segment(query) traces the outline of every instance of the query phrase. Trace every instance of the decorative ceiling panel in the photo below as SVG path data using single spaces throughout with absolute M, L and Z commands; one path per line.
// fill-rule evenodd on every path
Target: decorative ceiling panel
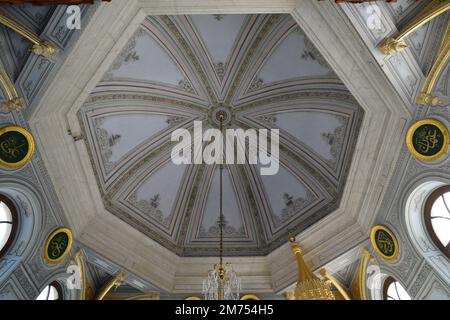
M 192 15 L 190 19 L 198 33 L 209 56 L 214 65 L 218 67 L 227 63 L 234 48 L 243 27 L 244 22 L 246 19 L 246 15 Z M 224 37 L 218 37 L 218 35 L 227 35 Z
M 289 30 L 284 39 L 281 39 L 272 50 L 272 52 L 264 63 L 257 76 L 258 81 L 262 81 L 263 84 L 271 84 L 275 82 L 307 77 L 322 76 L 334 74 L 325 61 L 320 55 L 315 48 L 307 39 L 299 27 L 295 26 Z
M 173 214 L 175 203 L 186 169 L 186 165 L 176 165 L 169 161 L 151 175 L 144 180 L 138 187 L 129 194 L 126 200 L 131 205 L 145 217 L 155 220 L 163 227 L 167 228 L 173 219 Z
M 31 51 L 32 44 L 31 42 L 14 31 L 0 24 L 0 44 L 2 52 L 9 52 L 9 54 L 2 54 L 1 60 L 5 66 L 5 68 L 12 79 L 16 80 L 25 63 Z
M 16 19 L 26 25 L 32 30 L 37 33 L 41 32 L 47 24 L 50 18 L 56 7 L 55 5 L 51 5 L 41 6 L 29 4 L 21 4 L 23 5 L 5 6 L 1 8 L 17 18 Z
M 422 8 L 427 4 L 427 1 L 407 0 L 397 0 L 397 1 L 389 3 L 387 7 L 393 14 L 396 22 L 400 22 L 404 20 L 408 20 L 408 17 L 415 14 Z
M 297 234 L 338 208 L 357 139 L 363 111 L 315 47 L 311 43 L 289 15 L 203 15 L 199 16 L 168 16 L 148 17 L 128 42 L 80 111 L 79 117 L 106 209 L 144 234 L 181 256 L 210 256 L 218 254 L 218 167 L 213 165 L 174 165 L 169 156 L 175 143 L 170 141 L 170 135 L 177 127 L 193 131 L 193 120 L 201 121 L 204 129 L 218 127 L 213 112 L 220 107 L 230 115 L 229 128 L 276 128 L 280 130 L 280 169 L 275 176 L 261 176 L 259 165 L 225 165 L 224 177 L 225 255 L 265 255 L 285 242 L 290 232 Z
M 16 32 L 0 24 L 0 49 L 3 53 L 0 59 L 4 62 L 5 67 L 12 79 L 16 80 L 24 66 L 31 52 L 32 43 L 28 40 Z M 29 4 L 23 4 L 25 5 L 4 6 L 0 6 L 0 10 L 11 16 L 20 23 L 37 34 L 41 33 L 49 21 L 51 16 L 55 10 L 55 6 L 37 6 Z

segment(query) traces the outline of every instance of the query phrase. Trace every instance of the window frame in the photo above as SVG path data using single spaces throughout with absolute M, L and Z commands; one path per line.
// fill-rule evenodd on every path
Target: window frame
M 426 228 L 429 235 L 432 241 L 447 258 L 450 259 L 450 243 L 445 247 L 439 239 L 433 227 L 431 214 L 432 208 L 435 202 L 438 198 L 446 193 L 450 192 L 450 185 L 445 185 L 447 186 L 440 187 L 431 193 L 429 197 L 427 198 L 424 209 L 424 219 Z
M 406 290 L 402 284 L 393 277 L 392 276 L 388 276 L 385 280 L 383 286 L 383 300 L 387 300 L 391 301 L 388 298 L 388 290 L 391 285 L 397 282 L 399 284 L 402 286 L 403 290 Z M 391 299 L 394 301 L 402 301 L 402 299 Z M 412 299 L 412 298 L 407 291 L 407 295 Z M 398 290 L 397 293 L 398 295 Z M 405 301 L 404 299 L 403 301 Z
M 38 296 L 45 290 L 49 288 L 49 287 L 53 287 L 57 291 L 58 297 L 58 298 L 53 301 L 62 300 L 63 300 L 63 289 L 61 285 L 58 281 L 54 281 L 46 285 L 41 291 Z M 53 300 L 48 300 L 48 296 L 47 295 L 47 299 L 40 301 L 51 301 Z M 48 294 L 51 292 L 49 290 Z M 37 300 L 37 297 L 36 298 Z
M 15 240 L 19 222 L 17 209 L 15 205 L 11 199 L 7 196 L 5 195 L 0 193 L 0 201 L 6 204 L 11 214 L 11 232 L 7 241 L 4 246 L 0 250 L 0 259 L 4 257 L 11 248 Z

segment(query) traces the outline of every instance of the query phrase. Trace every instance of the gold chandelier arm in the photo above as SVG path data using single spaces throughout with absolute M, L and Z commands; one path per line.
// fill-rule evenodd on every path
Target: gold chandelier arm
M 417 104 L 428 105 L 432 105 L 434 106 L 443 105 L 442 101 L 436 97 L 432 96 L 432 91 L 436 84 L 439 76 L 442 72 L 450 56 L 450 20 L 447 24 L 446 30 L 435 60 L 431 69 L 429 73 L 426 78 L 421 91 L 416 100 Z
M 302 256 L 302 252 L 295 239 L 295 237 L 290 237 L 291 247 L 293 252 L 296 257 L 298 268 L 298 278 L 294 295 L 296 300 L 335 300 L 335 297 L 331 289 L 329 284 L 315 276 L 311 270 L 307 266 Z M 288 299 L 291 299 L 291 297 L 288 293 Z
M 126 277 L 126 273 L 124 272 L 119 272 L 115 278 L 111 280 L 103 286 L 97 295 L 96 294 L 95 300 L 103 300 L 107 294 L 111 291 L 111 289 L 115 288 L 115 289 L 119 287 L 125 279 Z
M 55 45 L 49 42 L 43 40 L 38 36 L 27 28 L 23 26 L 11 17 L 3 12 L 0 11 L 0 23 L 11 29 L 15 31 L 33 43 L 32 51 L 37 54 L 49 58 L 54 58 L 58 52 L 58 50 Z
M 12 81 L 8 75 L 2 63 L 0 61 L 0 83 L 7 99 L 6 103 L 2 103 L 1 107 L 6 111 L 19 110 L 23 108 L 25 104 L 22 98 L 20 98 L 18 94 Z
M 320 274 L 321 274 L 323 278 L 330 281 L 336 288 L 339 292 L 344 298 L 346 300 L 352 300 L 348 291 L 336 278 L 329 273 L 324 268 L 320 270 Z
M 369 262 L 373 257 L 367 248 L 364 248 L 361 255 L 358 271 L 355 276 L 352 287 L 351 291 L 353 296 L 355 300 L 368 300 L 366 288 L 366 272 Z
M 86 277 L 84 261 L 84 256 L 81 250 L 78 250 L 75 255 L 74 254 L 73 260 L 78 267 L 80 272 L 80 300 L 86 300 Z
M 450 2 L 447 0 L 433 0 L 419 15 L 410 22 L 401 30 L 394 36 L 386 39 L 380 46 L 381 51 L 386 55 L 390 55 L 395 53 L 407 47 L 407 45 L 404 41 L 405 38 L 419 28 L 439 15 L 444 13 L 450 9 Z
M 298 272 L 297 281 L 299 283 L 310 280 L 318 280 L 318 277 L 314 275 L 311 271 L 307 266 L 303 258 L 301 249 L 295 240 L 295 238 L 291 237 L 290 239 L 292 252 L 293 252 L 296 258 L 298 268 Z

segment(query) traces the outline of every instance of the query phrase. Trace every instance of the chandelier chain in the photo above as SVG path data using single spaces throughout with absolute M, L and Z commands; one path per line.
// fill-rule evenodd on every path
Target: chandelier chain
M 219 218 L 220 238 L 220 245 L 219 249 L 220 263 L 220 267 L 222 267 L 223 263 L 223 158 L 221 162 L 220 160 L 220 165 L 219 169 L 220 173 L 220 201 Z M 220 115 L 220 130 L 223 135 L 223 115 Z M 222 153 L 221 157 L 223 157 L 224 152 L 223 151 L 223 144 L 222 147 Z

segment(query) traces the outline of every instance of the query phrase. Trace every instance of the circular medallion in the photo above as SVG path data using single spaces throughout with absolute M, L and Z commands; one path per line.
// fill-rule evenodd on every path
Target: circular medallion
M 11 126 L 0 129 L 0 165 L 9 168 L 18 168 L 24 165 L 30 161 L 34 151 L 34 143 L 32 135 L 29 132 L 22 128 L 14 126 Z
M 449 136 L 448 131 L 444 124 L 434 119 L 425 119 L 417 122 L 410 127 L 407 134 L 406 139 L 407 146 L 411 154 L 417 158 L 424 161 L 432 161 L 437 159 L 444 155 L 447 152 L 449 144 Z
M 70 251 L 72 245 L 73 239 L 71 231 L 67 228 L 59 228 L 52 233 L 48 238 L 45 245 L 45 249 L 44 253 L 46 261 L 50 263 L 55 264 L 60 262 L 67 256 Z
M 233 115 L 232 114 L 230 108 L 227 108 L 221 105 L 216 108 L 210 111 L 210 120 L 214 125 L 219 126 L 222 119 L 222 123 L 225 127 L 231 123 Z
M 372 245 L 376 252 L 383 258 L 387 260 L 393 260 L 397 258 L 399 253 L 397 240 L 394 234 L 387 228 L 383 226 L 379 225 L 372 228 L 370 237 Z

